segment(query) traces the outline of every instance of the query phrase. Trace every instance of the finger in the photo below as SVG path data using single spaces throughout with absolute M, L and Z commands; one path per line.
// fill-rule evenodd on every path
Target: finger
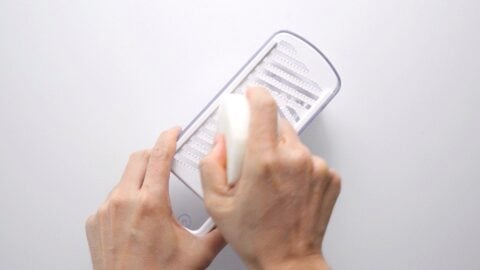
M 277 139 L 277 106 L 275 101 L 268 91 L 266 89 L 259 87 L 249 88 L 246 93 L 250 106 L 250 115 L 249 138 L 249 145 L 252 145 L 256 147 L 268 148 L 272 148 L 276 145 Z
M 145 179 L 142 186 L 144 190 L 155 193 L 159 196 L 166 198 L 168 201 L 168 183 L 172 160 L 176 150 L 176 141 L 181 128 L 176 127 L 163 132 L 159 137 L 154 147 L 151 152 L 146 172 Z
M 138 190 L 141 186 L 145 177 L 145 173 L 149 158 L 150 154 L 150 150 L 145 150 L 141 151 L 137 151 L 131 155 L 127 164 L 120 182 L 117 187 L 119 189 L 123 191 L 127 191 Z
M 313 196 L 311 204 L 316 208 L 322 203 L 325 192 L 331 180 L 327 163 L 326 164 L 325 160 L 317 156 L 312 156 L 312 174 L 313 182 L 311 183 L 313 187 Z M 316 211 L 316 217 L 318 218 L 320 217 L 321 211 Z
M 223 135 L 216 136 L 216 142 L 210 153 L 203 158 L 200 163 L 200 168 L 202 185 L 204 196 L 204 198 L 214 194 L 222 194 L 228 187 L 226 175 L 226 156 L 225 141 Z
M 213 258 L 214 257 L 225 247 L 226 243 L 225 239 L 224 238 L 218 228 L 216 228 L 207 234 L 201 237 L 201 242 L 202 246 L 206 247 L 209 253 L 209 257 Z
M 320 221 L 324 228 L 326 228 L 328 224 L 336 202 L 341 190 L 341 179 L 339 175 L 332 169 L 330 169 L 329 172 L 330 181 L 325 191 L 322 202 L 321 207 Z
M 101 237 L 99 229 L 98 219 L 94 214 L 87 219 L 85 226 L 86 234 L 93 267 L 93 269 L 103 269 L 103 265 L 102 246 Z
M 110 217 L 110 213 L 108 209 L 108 204 L 104 202 L 100 207 L 97 212 L 96 217 L 97 215 L 98 228 L 101 241 L 102 245 L 102 251 L 101 253 L 103 265 L 104 270 L 108 264 L 114 262 L 113 253 L 107 252 L 108 247 L 113 246 L 112 231 L 111 229 L 113 225 Z
M 294 143 L 299 143 L 301 142 L 298 136 L 296 131 L 292 125 L 286 119 L 282 117 L 280 117 L 278 121 L 279 129 L 279 133 L 278 137 L 280 142 L 283 142 L 287 144 Z

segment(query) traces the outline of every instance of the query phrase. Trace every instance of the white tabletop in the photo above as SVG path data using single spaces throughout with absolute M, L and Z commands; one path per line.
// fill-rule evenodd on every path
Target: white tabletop
M 196 1 L 190 4 L 179 1 L 0 1 L 0 221 L 0 269 L 89 269 L 90 263 L 84 232 L 84 221 L 97 207 L 120 177 L 129 153 L 152 145 L 160 131 L 174 125 L 188 123 L 272 33 L 280 29 L 289 29 L 305 37 L 318 46 L 336 66 L 343 80 L 343 86 L 338 96 L 302 135 L 303 140 L 343 175 L 343 190 L 331 221 L 324 247 L 326 256 L 333 269 L 479 269 L 480 231 L 480 166 L 480 75 L 479 1 L 361 1 L 246 1 Z M 227 247 L 214 262 L 210 269 L 244 269 L 240 261 Z

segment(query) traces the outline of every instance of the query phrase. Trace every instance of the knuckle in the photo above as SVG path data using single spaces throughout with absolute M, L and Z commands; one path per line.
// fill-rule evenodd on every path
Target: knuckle
M 312 165 L 312 160 L 311 155 L 309 151 L 306 147 L 300 147 L 295 150 L 290 152 L 288 162 L 292 164 L 290 166 L 302 169 L 308 168 L 311 169 Z
M 234 208 L 233 204 L 235 204 L 232 200 L 232 198 L 224 197 L 220 197 L 213 194 L 209 195 L 204 196 L 204 202 L 205 208 L 210 216 L 214 218 L 230 213 Z
M 96 224 L 96 215 L 90 215 L 85 222 L 85 227 L 87 230 L 94 227 Z
M 341 178 L 337 175 L 333 176 L 330 184 L 337 192 L 338 193 L 340 192 L 342 184 L 342 182 Z
M 150 149 L 146 149 L 141 151 L 141 156 L 146 159 L 147 159 L 149 158 L 151 154 L 151 150 Z
M 277 156 L 270 152 L 267 152 L 262 155 L 260 159 L 259 164 L 261 168 L 268 171 L 268 170 L 275 169 L 279 164 L 279 160 Z
M 99 218 L 107 216 L 108 212 L 108 207 L 107 203 L 105 203 L 101 205 L 97 211 L 96 217 L 97 215 Z
M 123 197 L 119 195 L 114 195 L 116 196 L 112 196 L 112 197 L 109 201 L 109 208 L 115 211 L 118 210 L 123 209 L 127 204 L 128 203 L 126 199 Z
M 215 209 L 215 205 L 214 201 L 211 196 L 205 196 L 204 199 L 205 208 L 210 211 L 213 209 Z
M 299 162 L 303 164 L 306 163 L 311 162 L 311 156 L 310 152 L 306 147 L 302 147 L 298 152 L 296 157 L 298 161 Z
M 324 177 L 328 175 L 329 171 L 328 165 L 326 161 L 324 159 L 317 157 L 314 158 L 315 173 L 320 177 Z
M 142 194 L 144 195 L 140 196 L 139 209 L 141 217 L 142 216 L 148 216 L 156 212 L 159 208 L 159 204 L 158 206 L 157 200 L 154 199 L 154 197 L 150 196 L 147 194 Z
M 102 210 L 107 211 L 112 214 L 115 214 L 129 207 L 129 206 L 132 202 L 131 201 L 132 199 L 130 194 L 116 190 L 114 190 L 101 208 Z

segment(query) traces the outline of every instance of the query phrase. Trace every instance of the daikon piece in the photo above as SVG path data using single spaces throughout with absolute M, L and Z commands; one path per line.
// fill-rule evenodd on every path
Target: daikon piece
M 250 112 L 249 104 L 247 99 L 244 95 L 238 94 L 229 94 L 225 96 L 222 104 L 220 104 L 218 114 L 218 132 L 224 134 L 226 146 L 226 158 L 227 180 L 230 185 L 239 179 L 241 174 L 243 164 L 243 160 L 249 132 Z

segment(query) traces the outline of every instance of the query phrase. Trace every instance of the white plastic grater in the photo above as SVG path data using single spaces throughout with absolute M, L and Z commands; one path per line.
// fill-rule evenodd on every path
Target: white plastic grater
M 177 149 L 172 166 L 172 172 L 197 195 L 203 199 L 203 193 L 198 165 L 201 159 L 209 152 L 212 147 L 216 133 L 217 109 L 223 96 L 232 93 L 243 93 L 248 86 L 257 85 L 263 86 L 269 90 L 276 101 L 281 115 L 287 119 L 299 133 L 303 130 L 310 121 L 324 108 L 340 89 L 341 81 L 337 72 L 328 59 L 313 45 L 300 36 L 288 31 L 281 31 L 274 34 L 209 103 L 182 132 L 177 143 Z M 209 218 L 199 229 L 190 232 L 197 234 L 204 234 L 211 230 L 215 225 Z

